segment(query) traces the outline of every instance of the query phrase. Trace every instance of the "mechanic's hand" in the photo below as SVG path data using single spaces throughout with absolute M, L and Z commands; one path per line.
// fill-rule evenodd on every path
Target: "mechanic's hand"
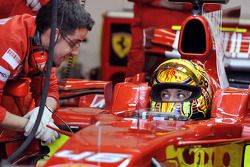
M 36 138 L 41 140 L 44 144 L 49 144 L 53 142 L 58 138 L 59 138 L 59 134 L 55 131 L 54 130 L 49 128 L 50 127 L 45 127 L 41 134 L 36 135 Z M 58 128 L 54 123 L 52 118 L 48 125 L 54 128 L 55 128 L 59 129 Z
M 26 6 L 30 7 L 33 11 L 37 11 L 41 8 L 41 4 L 40 4 L 39 0 L 26 0 Z
M 37 107 L 35 108 L 31 111 L 27 113 L 27 114 L 23 117 L 29 119 L 28 123 L 27 124 L 24 129 L 24 135 L 27 136 L 29 135 L 34 125 L 38 114 L 39 108 L 40 107 Z M 52 119 L 52 114 L 49 109 L 45 106 L 44 109 L 40 124 L 37 130 L 36 135 L 36 136 L 43 133 L 44 128 L 46 128 L 46 127 Z

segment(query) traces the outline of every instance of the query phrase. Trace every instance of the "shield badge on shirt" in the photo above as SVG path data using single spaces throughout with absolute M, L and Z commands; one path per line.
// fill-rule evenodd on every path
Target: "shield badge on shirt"
M 130 49 L 131 45 L 131 34 L 122 32 L 123 33 L 113 33 L 112 36 L 112 47 L 115 53 L 118 57 L 122 59 L 123 58 L 127 55 Z

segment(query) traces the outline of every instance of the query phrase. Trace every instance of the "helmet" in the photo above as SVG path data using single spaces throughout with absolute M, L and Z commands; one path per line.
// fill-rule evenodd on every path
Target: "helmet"
M 181 59 L 172 59 L 164 62 L 158 66 L 156 70 L 155 70 L 151 79 L 151 87 L 152 85 L 151 94 L 151 110 L 158 112 L 171 112 L 180 116 L 185 116 L 191 119 L 202 119 L 210 117 L 211 102 L 212 92 L 208 76 L 202 67 L 197 64 L 187 60 Z M 174 91 L 176 97 L 169 100 L 166 99 L 171 95 Z M 178 93 L 178 91 L 182 91 L 182 93 Z M 166 92 L 163 91 L 170 91 Z

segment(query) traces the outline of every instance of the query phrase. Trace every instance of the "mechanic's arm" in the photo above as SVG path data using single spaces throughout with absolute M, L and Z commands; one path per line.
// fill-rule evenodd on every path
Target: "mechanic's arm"
M 55 72 L 55 68 L 52 68 L 51 70 L 49 87 L 48 94 L 46 99 L 46 103 L 47 107 L 48 107 L 53 111 L 55 111 L 59 106 L 59 97 L 57 77 Z M 30 85 L 30 91 L 32 92 L 32 96 L 35 100 L 36 106 L 40 106 L 42 92 L 42 88 L 44 87 L 43 83 L 45 79 L 41 76 L 37 76 L 30 79 L 32 79 Z
M 46 105 L 51 111 L 55 111 L 57 109 L 58 105 L 57 106 L 58 103 L 56 99 L 52 97 L 47 97 L 46 101 Z
M 24 131 L 26 124 L 27 126 L 28 120 L 27 118 L 18 116 L 11 113 L 7 111 L 3 108 L 1 107 L 3 113 L 5 112 L 5 114 L 3 114 L 4 118 L 3 119 L 1 125 L 4 128 L 17 131 Z M 57 100 L 52 97 L 48 97 L 46 101 L 46 105 L 54 112 L 57 107 Z
M 8 129 L 18 131 L 24 131 L 24 129 L 27 123 L 28 123 L 28 119 L 26 118 L 15 115 L 7 111 L 6 112 L 5 116 L 1 124 L 2 127 Z
M 8 112 L 6 108 L 0 105 L 0 126 L 7 129 L 17 131 L 24 131 L 25 127 L 28 122 L 28 119 Z M 6 83 L 5 81 L 0 81 L 0 103 L 2 103 L 3 91 L 4 87 Z M 4 63 L 0 63 L 2 68 L 4 67 Z
M 49 86 L 48 95 L 46 99 L 46 105 L 44 108 L 43 113 L 40 124 L 36 133 L 36 138 L 40 139 L 46 143 L 50 143 L 56 140 L 59 136 L 59 134 L 55 131 L 49 128 L 48 129 L 48 125 L 52 127 L 57 128 L 52 117 L 54 111 L 58 108 L 59 104 L 59 96 L 58 91 L 57 78 L 55 74 L 55 69 L 52 69 L 51 72 L 50 77 L 50 81 Z M 30 89 L 32 93 L 32 95 L 35 100 L 37 107 L 36 107 L 31 111 L 27 113 L 24 117 L 25 118 L 30 119 L 25 127 L 25 130 L 24 135 L 27 136 L 30 134 L 34 125 L 40 109 L 39 105 L 41 101 L 41 97 L 43 85 L 45 78 L 42 76 L 37 76 L 39 77 L 34 77 L 32 78 L 32 82 L 30 84 Z

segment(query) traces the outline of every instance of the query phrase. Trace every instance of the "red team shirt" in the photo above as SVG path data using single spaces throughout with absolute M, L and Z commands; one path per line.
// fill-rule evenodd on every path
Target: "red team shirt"
M 0 0 L 0 18 L 6 18 L 11 16 L 23 14 L 25 13 L 33 15 L 36 15 L 36 12 L 32 11 L 32 9 L 30 7 L 26 6 L 26 0 Z M 39 0 L 39 1 L 41 5 L 42 6 L 48 2 L 48 0 Z
M 29 64 L 28 60 L 30 52 L 30 45 L 31 37 L 34 35 L 36 27 L 35 21 L 35 17 L 31 15 L 25 14 L 23 15 L 19 15 L 12 18 L 0 19 L 0 98 L 3 94 L 3 89 L 7 81 L 19 77 L 30 77 L 32 81 L 30 84 L 32 95 L 35 99 L 35 100 L 39 100 L 41 93 L 41 83 L 42 78 L 40 74 L 35 76 L 32 72 L 32 69 Z M 55 74 L 55 69 L 53 68 L 51 72 L 50 79 L 50 84 L 48 96 L 53 97 L 58 101 L 59 96 L 58 93 L 58 89 L 57 78 Z M 0 105 L 0 122 L 2 122 L 6 114 L 6 109 Z

